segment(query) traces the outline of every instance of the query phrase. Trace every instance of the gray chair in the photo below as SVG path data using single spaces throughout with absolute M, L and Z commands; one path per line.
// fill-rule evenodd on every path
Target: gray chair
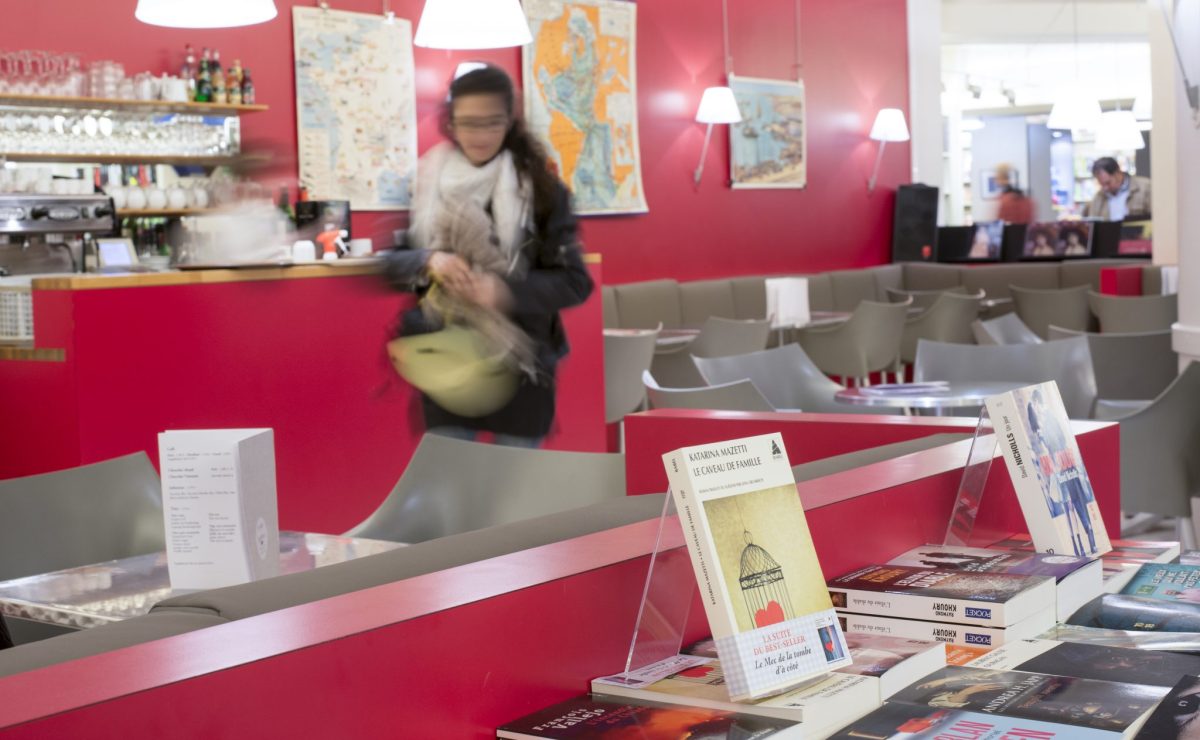
M 974 344 L 972 325 L 977 319 L 984 294 L 964 295 L 954 291 L 945 291 L 933 305 L 919 315 L 905 321 L 900 351 L 900 362 L 911 365 L 915 359 L 917 340 L 924 339 L 951 343 Z
M 1090 289 L 1086 285 L 1063 289 L 1049 290 L 1023 288 L 1015 286 L 1010 286 L 1016 313 L 1023 323 L 1042 339 L 1046 339 L 1050 325 L 1081 331 L 1087 331 L 1091 328 L 1092 318 L 1087 296 Z
M 896 443 L 892 443 L 821 459 L 793 466 L 793 474 L 797 483 L 801 483 L 934 448 L 951 444 L 970 439 L 972 434 L 936 434 Z
M 710 316 L 702 326 L 699 333 L 692 342 L 668 349 L 660 349 L 655 352 L 651 365 L 652 374 L 658 382 L 667 387 L 676 388 L 690 388 L 704 386 L 704 381 L 692 360 L 692 356 L 703 357 L 718 357 L 744 354 L 765 349 L 770 331 L 770 323 L 765 320 L 736 320 Z
M 426 433 L 396 485 L 379 507 L 367 519 L 346 533 L 350 536 L 411 543 L 562 512 L 626 495 L 624 458 L 622 454 L 569 452 L 524 449 L 465 441 Z
M 0 517 L 0 581 L 164 550 L 165 540 L 160 478 L 145 453 L 134 454 L 94 464 L 38 475 L 0 481 L 0 500 L 3 504 L 4 517 Z
M 645 397 L 641 379 L 642 373 L 650 368 L 659 331 L 659 329 L 638 331 L 604 332 L 605 411 L 606 423 L 619 423 L 626 414 L 634 412 L 644 404 Z
M 911 307 L 921 309 L 927 309 L 932 307 L 944 293 L 967 294 L 967 289 L 963 286 L 955 286 L 942 290 L 905 290 L 894 288 L 886 288 L 888 300 L 893 303 L 905 303 L 910 297 L 912 300 Z
M 1014 313 L 1008 313 L 995 318 L 975 321 L 971 326 L 976 343 L 980 345 L 1033 344 L 1042 343 L 1044 340 L 1036 334 Z
M 878 413 L 867 409 L 838 403 L 833 396 L 843 388 L 821 371 L 807 356 L 798 344 L 789 344 L 784 346 L 738 356 L 719 358 L 695 358 L 696 365 L 701 374 L 710 385 L 726 384 L 749 379 L 776 410 L 798 410 L 821 413 Z
M 1097 395 L 1095 378 L 1087 340 L 1083 336 L 1051 342 L 992 346 L 952 344 L 919 340 L 914 367 L 914 380 L 919 382 L 941 380 L 953 383 L 1006 382 L 1028 384 L 1056 381 L 1069 417 L 1073 419 L 1089 419 Z
M 1139 333 L 1084 333 L 1050 326 L 1050 340 L 1083 336 L 1087 338 L 1095 375 L 1098 399 L 1109 400 L 1152 400 L 1164 391 L 1178 376 L 1178 356 L 1172 346 L 1172 336 L 1170 330 Z
M 904 324 L 911 301 L 900 303 L 883 303 L 863 300 L 846 322 L 828 327 L 810 327 L 799 330 L 798 335 L 800 344 L 816 366 L 826 373 L 844 378 L 857 378 L 861 386 L 871 373 L 892 370 L 899 355 Z
M 1119 420 L 1122 511 L 1180 517 L 1180 535 L 1186 548 L 1196 547 L 1192 519 L 1192 500 L 1200 496 L 1200 362 L 1191 362 L 1182 373 L 1148 408 Z
M 658 385 L 651 373 L 646 372 L 643 379 L 650 408 L 702 409 L 744 411 L 771 411 L 775 410 L 750 380 L 742 380 L 728 383 L 692 388 L 664 388 Z
M 1088 302 L 1091 310 L 1098 319 L 1101 333 L 1133 333 L 1167 331 L 1178 321 L 1178 294 L 1143 296 L 1111 296 L 1089 291 Z

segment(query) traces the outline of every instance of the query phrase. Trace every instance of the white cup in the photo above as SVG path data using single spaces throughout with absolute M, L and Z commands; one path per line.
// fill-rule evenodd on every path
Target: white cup
M 183 79 L 175 77 L 165 77 L 162 81 L 161 96 L 164 101 L 175 102 L 187 102 L 188 98 L 187 84 Z
M 188 199 L 191 206 L 195 208 L 207 208 L 210 202 L 210 197 L 207 189 L 202 187 L 192 187 L 188 193 Z
M 146 193 L 146 199 L 147 207 L 152 210 L 161 210 L 166 208 L 167 204 L 167 194 L 160 187 L 149 187 L 145 189 Z
M 292 257 L 295 262 L 310 262 L 316 260 L 316 246 L 314 242 L 310 240 L 301 240 L 294 242 L 292 249 Z
M 184 189 L 177 187 L 167 190 L 167 204 L 169 208 L 177 210 L 186 208 L 188 203 L 188 194 Z
M 126 192 L 126 202 L 129 209 L 136 210 L 143 210 L 147 208 L 147 195 L 143 189 L 139 187 L 130 187 Z
M 348 244 L 349 255 L 353 257 L 363 257 L 373 255 L 373 241 L 368 238 L 359 238 L 357 239 L 351 239 Z
M 127 191 L 125 187 L 121 186 L 113 186 L 111 185 L 106 188 L 106 193 L 112 200 L 115 208 L 122 209 L 126 207 L 127 201 Z

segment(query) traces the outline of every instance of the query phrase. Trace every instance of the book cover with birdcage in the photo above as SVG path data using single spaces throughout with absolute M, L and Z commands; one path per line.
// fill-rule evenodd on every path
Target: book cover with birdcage
M 664 456 L 672 494 L 682 524 L 713 637 L 724 669 L 731 700 L 740 701 L 780 693 L 852 662 L 821 572 L 781 435 L 772 434 L 677 450 Z
M 1112 549 L 1095 496 L 1056 383 L 1051 381 L 1022 388 L 987 398 L 986 407 L 1036 551 L 1096 558 Z

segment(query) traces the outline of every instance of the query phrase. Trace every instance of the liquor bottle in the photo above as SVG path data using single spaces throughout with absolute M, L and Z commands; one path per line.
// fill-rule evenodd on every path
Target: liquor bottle
M 294 222 L 295 218 L 295 212 L 290 202 L 288 186 L 281 186 L 280 189 L 277 206 L 281 212 L 290 222 Z
M 250 70 L 246 68 L 243 73 L 242 94 L 242 103 L 248 105 L 253 105 L 256 101 L 256 96 L 254 84 L 252 80 Z
M 229 73 L 229 78 L 226 83 L 231 90 L 234 86 L 234 82 L 240 88 L 243 81 L 243 69 L 240 59 L 235 59 Z
M 186 82 L 188 91 L 188 99 L 195 99 L 197 67 L 196 69 L 196 58 L 194 50 L 190 44 L 185 44 L 185 51 L 184 62 L 181 68 L 180 77 Z
M 212 98 L 212 85 L 209 66 L 210 60 L 210 51 L 205 47 L 200 61 L 198 70 L 195 102 L 211 102 Z
M 210 72 L 212 84 L 212 102 L 224 105 L 227 101 L 227 91 L 225 75 L 220 62 L 219 54 L 219 50 L 214 50 L 214 55 L 210 68 Z
M 232 105 L 238 105 L 242 103 L 242 97 L 241 84 L 238 72 L 235 67 L 231 67 L 226 76 L 227 95 L 228 103 Z

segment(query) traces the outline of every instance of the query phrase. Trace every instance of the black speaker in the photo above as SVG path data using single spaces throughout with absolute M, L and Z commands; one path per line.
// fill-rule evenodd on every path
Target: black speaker
M 935 187 L 919 184 L 898 186 L 896 194 L 893 227 L 892 260 L 896 262 L 915 261 L 932 262 L 937 260 L 937 218 L 939 190 Z

